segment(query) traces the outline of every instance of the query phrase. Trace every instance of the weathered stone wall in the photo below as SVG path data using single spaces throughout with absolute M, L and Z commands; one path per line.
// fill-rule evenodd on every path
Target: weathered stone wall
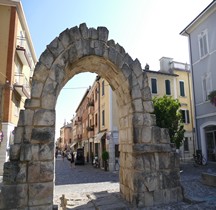
M 82 72 L 95 72 L 107 80 L 117 96 L 117 102 L 119 106 L 120 120 L 119 138 L 120 144 L 120 189 L 124 198 L 134 204 L 135 207 L 153 206 L 162 203 L 167 203 L 182 200 L 179 179 L 179 166 L 178 159 L 172 151 L 170 145 L 168 135 L 166 129 L 161 129 L 155 126 L 155 116 L 151 114 L 153 110 L 153 105 L 151 99 L 151 94 L 146 75 L 142 70 L 140 62 L 131 58 L 120 45 L 112 40 L 108 40 L 108 31 L 105 27 L 91 28 L 87 28 L 86 24 L 81 24 L 80 26 L 65 30 L 47 46 L 47 48 L 42 54 L 35 68 L 32 84 L 31 99 L 26 100 L 25 105 L 25 110 L 21 111 L 18 125 L 15 131 L 14 145 L 10 149 L 10 162 L 5 163 L 4 168 L 3 184 L 0 196 L 0 209 L 17 209 L 42 210 L 52 209 L 53 202 L 54 158 L 55 109 L 55 107 L 58 95 L 64 85 L 75 75 Z

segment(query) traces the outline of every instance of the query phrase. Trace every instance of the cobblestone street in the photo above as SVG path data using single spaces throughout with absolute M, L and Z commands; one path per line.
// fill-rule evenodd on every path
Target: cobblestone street
M 129 204 L 120 197 L 118 177 L 118 171 L 113 172 L 109 172 L 99 169 L 94 168 L 91 164 L 73 166 L 65 157 L 64 162 L 59 155 L 56 161 L 55 193 L 54 191 L 54 204 L 58 205 L 58 209 L 60 209 L 60 197 L 64 194 L 67 201 L 67 209 L 85 210 L 121 210 L 125 209 L 134 210 Z M 148 210 L 187 209 L 193 210 L 216 209 L 216 188 L 203 185 L 201 181 L 201 172 L 207 172 L 216 173 L 216 163 L 210 163 L 205 166 L 194 167 L 193 163 L 181 164 L 183 171 L 181 174 L 181 181 L 184 191 L 184 201 L 168 205 L 153 207 L 144 209 Z

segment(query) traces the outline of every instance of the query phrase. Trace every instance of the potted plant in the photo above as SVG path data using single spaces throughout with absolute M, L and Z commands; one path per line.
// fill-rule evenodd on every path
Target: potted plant
M 215 90 L 211 92 L 210 93 L 208 96 L 208 98 L 213 105 L 216 106 L 216 90 Z
M 104 162 L 104 169 L 106 172 L 108 168 L 108 164 L 109 154 L 106 150 L 104 152 L 103 150 L 102 157 L 102 158 Z

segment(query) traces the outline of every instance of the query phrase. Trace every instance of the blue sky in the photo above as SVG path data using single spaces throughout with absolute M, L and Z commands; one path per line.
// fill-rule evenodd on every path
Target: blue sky
M 106 26 L 109 31 L 109 38 L 120 44 L 133 59 L 138 58 L 143 68 L 147 62 L 152 70 L 159 70 L 159 59 L 164 56 L 173 58 L 176 61 L 189 63 L 188 42 L 187 38 L 178 34 L 212 1 L 210 0 L 30 0 L 21 0 L 28 25 L 36 53 L 38 59 L 49 43 L 63 31 L 67 28 L 78 26 L 84 22 L 90 27 Z M 72 89 L 79 87 L 87 87 L 93 83 L 96 75 L 85 73 L 87 74 L 80 74 L 71 79 L 62 90 L 58 99 L 56 109 L 56 126 L 57 138 L 59 135 L 59 130 L 65 120 L 69 123 L 86 89 L 84 88 Z

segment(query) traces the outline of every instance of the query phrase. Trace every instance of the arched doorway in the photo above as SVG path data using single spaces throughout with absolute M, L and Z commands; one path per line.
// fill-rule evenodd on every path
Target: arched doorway
M 20 113 L 18 126 L 15 130 L 14 144 L 11 148 L 10 157 L 10 162 L 5 163 L 2 191 L 0 195 L 1 203 L 0 209 L 7 207 L 7 209 L 33 207 L 31 208 L 51 209 L 53 204 L 53 200 L 54 156 L 55 110 L 57 98 L 61 90 L 68 81 L 75 75 L 82 72 L 94 72 L 106 79 L 109 83 L 116 95 L 119 108 L 119 117 L 120 169 L 120 191 L 123 197 L 136 207 L 141 207 L 150 206 L 178 201 L 182 199 L 182 195 L 179 177 L 179 163 L 178 158 L 171 148 L 167 130 L 160 128 L 155 125 L 155 115 L 151 114 L 153 111 L 153 107 L 151 99 L 151 94 L 146 74 L 142 70 L 140 62 L 131 58 L 120 45 L 112 40 L 108 40 L 108 31 L 105 27 L 89 28 L 84 23 L 77 27 L 70 28 L 64 31 L 48 45 L 46 50 L 42 54 L 35 68 L 32 84 L 31 98 L 25 101 L 25 109 Z
M 211 161 L 216 161 L 216 122 L 212 121 L 210 121 L 205 123 L 200 126 L 201 146 L 202 153 L 206 160 Z

